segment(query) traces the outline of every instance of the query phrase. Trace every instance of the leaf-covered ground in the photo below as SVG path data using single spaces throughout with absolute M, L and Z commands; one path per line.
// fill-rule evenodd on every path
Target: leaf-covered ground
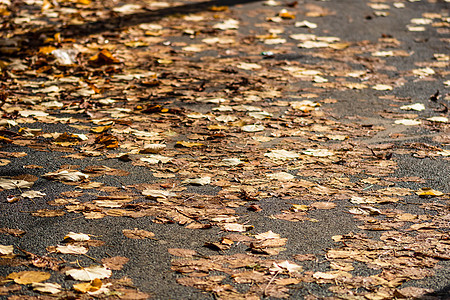
M 0 115 L 0 209 L 0 297 L 6 299 L 257 299 L 269 298 L 316 299 L 445 299 L 449 292 L 450 226 L 450 134 L 448 117 L 449 95 L 449 31 L 448 1 L 441 0 L 245 1 L 186 2 L 180 1 L 0 0 Z

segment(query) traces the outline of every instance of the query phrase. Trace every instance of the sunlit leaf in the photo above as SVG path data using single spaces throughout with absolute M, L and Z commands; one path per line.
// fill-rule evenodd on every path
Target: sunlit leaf
M 41 198 L 45 196 L 46 196 L 46 194 L 39 191 L 26 191 L 21 194 L 22 197 L 32 199 L 37 198 Z
M 300 157 L 301 156 L 297 153 L 293 151 L 281 150 L 272 150 L 269 152 L 263 155 L 276 160 L 287 160 L 296 159 Z
M 72 170 L 62 170 L 58 172 L 50 172 L 43 175 L 44 178 L 55 180 L 75 182 L 85 180 L 89 178 L 89 175 L 83 173 L 78 171 Z
M 29 284 L 42 282 L 50 278 L 51 274 L 46 272 L 34 271 L 24 271 L 15 273 L 17 272 L 12 273 L 7 276 L 8 279 L 14 280 L 14 282 L 18 284 L 22 284 L 26 285 Z
M 424 187 L 426 188 L 422 188 L 414 193 L 422 197 L 431 197 L 442 196 L 445 194 L 441 192 L 433 189 L 432 188 L 428 188 Z
M 211 183 L 211 177 L 207 176 L 204 177 L 189 179 L 184 180 L 182 183 L 194 185 L 201 185 L 199 186 L 207 185 Z
M 13 189 L 20 188 L 18 189 L 25 188 L 30 188 L 33 186 L 34 182 L 33 182 L 22 180 L 9 179 L 4 177 L 0 177 L 0 187 L 3 189 Z
M 64 237 L 64 240 L 71 241 L 86 241 L 90 240 L 90 236 L 86 234 L 82 233 L 78 233 L 70 232 Z
M 39 283 L 35 282 L 31 284 L 34 290 L 42 293 L 56 294 L 62 291 L 62 286 L 56 283 Z
M 401 120 L 396 120 L 394 123 L 396 124 L 410 126 L 420 125 L 421 123 L 421 121 L 420 120 L 406 119 L 399 119 Z
M 88 248 L 81 246 L 73 245 L 69 244 L 64 246 L 58 245 L 56 248 L 57 252 L 64 254 L 84 254 L 88 252 Z
M 288 181 L 289 181 L 295 178 L 295 176 L 289 173 L 283 172 L 276 172 L 278 173 L 267 174 L 265 175 L 269 178 L 273 180 Z
M 73 285 L 74 290 L 75 290 L 82 293 L 95 292 L 99 290 L 102 286 L 103 283 L 102 283 L 101 279 L 97 278 L 89 282 L 82 283 L 76 284 Z
M 65 272 L 65 274 L 71 276 L 73 279 L 83 281 L 91 281 L 95 279 L 100 279 L 109 278 L 112 274 L 111 270 L 110 270 L 103 266 L 97 266 L 99 265 L 95 266 L 92 266 L 87 268 L 77 269 L 70 269 Z
M 409 110 L 420 111 L 425 110 L 425 106 L 421 103 L 416 103 L 414 104 L 401 106 L 400 109 L 405 110 Z
M 3 246 L 5 245 L 0 245 L 0 255 L 8 255 L 12 254 L 14 250 L 14 246 L 13 245 Z

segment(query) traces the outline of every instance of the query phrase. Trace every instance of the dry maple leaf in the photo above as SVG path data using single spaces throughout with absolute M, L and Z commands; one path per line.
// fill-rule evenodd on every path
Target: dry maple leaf
M 133 239 L 137 239 L 154 238 L 155 234 L 149 231 L 137 229 L 138 228 L 134 228 L 133 230 L 126 229 L 122 230 L 123 234 L 127 237 Z

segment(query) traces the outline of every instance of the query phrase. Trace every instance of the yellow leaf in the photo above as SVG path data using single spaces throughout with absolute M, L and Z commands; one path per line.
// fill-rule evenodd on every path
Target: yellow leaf
M 291 210 L 295 212 L 304 211 L 308 211 L 308 209 L 309 209 L 307 205 L 303 205 L 293 204 L 291 208 Z
M 106 131 L 112 127 L 112 125 L 107 125 L 109 126 L 100 126 L 91 128 L 91 130 L 89 131 L 96 133 L 102 133 Z
M 24 271 L 20 272 L 14 272 L 8 275 L 7 278 L 8 279 L 14 280 L 15 283 L 20 284 L 29 284 L 42 282 L 50 278 L 51 274 L 46 272 L 34 271 Z
M 213 6 L 209 8 L 210 11 L 217 12 L 221 12 L 228 11 L 229 7 L 228 9 L 228 6 Z
M 284 19 L 295 19 L 295 14 L 284 9 L 279 12 L 279 17 L 283 18 Z
M 102 282 L 100 279 L 96 278 L 90 282 L 76 284 L 73 286 L 74 290 L 78 291 L 83 293 L 92 292 L 98 291 L 101 287 L 102 286 Z
M 56 48 L 52 46 L 43 46 L 45 47 L 40 47 L 39 52 L 40 53 L 47 55 L 51 53 L 52 51 L 56 50 Z
M 415 193 L 421 197 L 432 197 L 441 196 L 445 194 L 441 192 L 430 188 L 425 187 L 415 192 Z
M 97 54 L 89 58 L 89 61 L 94 64 L 101 65 L 105 65 L 117 63 L 120 61 L 112 55 L 108 50 L 104 49 Z

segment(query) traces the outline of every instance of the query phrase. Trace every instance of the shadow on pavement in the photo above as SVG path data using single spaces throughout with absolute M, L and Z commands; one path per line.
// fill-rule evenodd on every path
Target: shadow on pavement
M 428 300 L 432 299 L 449 300 L 450 298 L 450 285 L 447 285 L 442 289 L 425 295 L 417 299 L 420 300 Z
M 207 1 L 196 3 L 192 3 L 174 7 L 160 9 L 153 11 L 149 11 L 121 16 L 113 16 L 113 17 L 83 24 L 77 25 L 70 25 L 58 28 L 57 26 L 43 28 L 31 33 L 26 33 L 18 37 L 25 40 L 25 44 L 30 47 L 40 47 L 43 43 L 42 36 L 51 36 L 59 32 L 61 32 L 65 38 L 70 38 L 80 37 L 107 31 L 113 31 L 118 29 L 137 25 L 143 23 L 148 23 L 157 21 L 166 16 L 180 14 L 190 14 L 206 10 L 212 6 L 231 6 L 260 1 L 258 0 L 216 0 L 212 1 Z

